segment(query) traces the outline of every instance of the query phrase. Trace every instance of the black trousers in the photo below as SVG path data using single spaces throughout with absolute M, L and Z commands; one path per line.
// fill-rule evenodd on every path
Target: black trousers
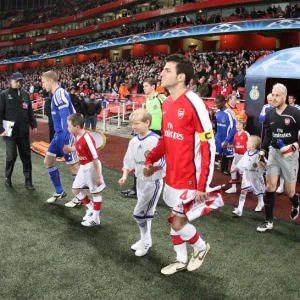
M 32 172 L 31 153 L 29 137 L 4 137 L 4 139 L 6 146 L 6 167 L 5 172 L 6 178 L 11 179 L 15 163 L 17 156 L 17 148 L 19 153 L 21 160 L 23 164 L 23 172 L 26 180 L 32 180 Z
M 51 124 L 49 124 L 49 138 L 50 144 L 53 139 L 55 133 L 54 128 L 55 127 Z

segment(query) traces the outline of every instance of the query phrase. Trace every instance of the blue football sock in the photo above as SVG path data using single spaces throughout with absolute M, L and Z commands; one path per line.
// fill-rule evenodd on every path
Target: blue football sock
M 61 194 L 63 192 L 63 188 L 60 180 L 60 176 L 59 171 L 56 166 L 54 166 L 50 168 L 47 168 L 48 173 L 52 181 L 55 188 L 57 194 Z

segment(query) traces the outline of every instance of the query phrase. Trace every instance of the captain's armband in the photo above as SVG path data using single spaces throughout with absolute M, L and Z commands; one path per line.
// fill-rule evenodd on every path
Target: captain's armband
M 205 132 L 199 133 L 200 139 L 202 142 L 210 140 L 210 139 L 214 139 L 214 132 L 211 128 L 211 130 L 209 130 Z

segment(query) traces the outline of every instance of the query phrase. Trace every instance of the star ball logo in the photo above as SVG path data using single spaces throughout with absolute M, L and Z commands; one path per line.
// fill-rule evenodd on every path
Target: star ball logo
M 249 94 L 249 95 L 252 100 L 256 100 L 258 99 L 260 94 L 258 88 L 258 86 L 253 85 L 251 90 Z

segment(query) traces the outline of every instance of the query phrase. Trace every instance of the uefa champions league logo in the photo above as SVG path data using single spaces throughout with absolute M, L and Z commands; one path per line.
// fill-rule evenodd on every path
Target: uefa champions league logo
M 256 85 L 252 86 L 252 88 L 249 94 L 249 95 L 252 100 L 256 100 L 258 99 L 260 94 L 258 88 L 258 86 L 254 86 Z

